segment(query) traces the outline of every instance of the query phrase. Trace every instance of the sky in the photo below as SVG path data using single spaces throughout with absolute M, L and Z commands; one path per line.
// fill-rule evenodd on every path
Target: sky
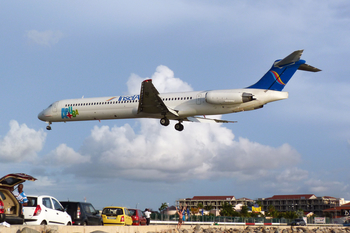
M 350 45 L 350 2 L 346 0 L 328 1 L 324 0 L 290 1 L 224 1 L 175 0 L 125 1 L 113 1 L 69 0 L 55 1 L 36 0 L 32 1 L 0 1 L 0 113 L 0 177 L 12 173 L 26 173 L 38 179 L 34 182 L 24 182 L 25 194 L 50 195 L 62 201 L 89 201 L 98 209 L 111 205 L 157 210 L 164 202 L 174 206 L 177 199 L 205 195 L 233 195 L 237 198 L 265 198 L 280 194 L 314 194 L 318 196 L 331 196 L 350 200 L 349 174 L 350 136 L 350 78 Z M 45 129 L 47 124 L 37 118 L 38 113 L 57 100 L 86 97 L 114 96 L 139 93 L 142 80 L 151 78 L 159 92 L 193 91 L 242 88 L 252 85 L 266 73 L 276 59 L 282 59 L 294 51 L 304 49 L 302 57 L 309 64 L 322 70 L 317 73 L 297 71 L 284 90 L 290 93 L 288 99 L 271 103 L 258 110 L 222 115 L 222 119 L 239 122 L 235 124 L 205 124 L 184 122 L 184 132 L 175 131 L 173 120 L 168 127 L 161 126 L 157 119 L 138 119 L 53 123 L 51 132 Z

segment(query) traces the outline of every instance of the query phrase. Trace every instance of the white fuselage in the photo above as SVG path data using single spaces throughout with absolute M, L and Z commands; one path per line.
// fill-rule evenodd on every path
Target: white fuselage
M 158 94 L 166 106 L 176 111 L 179 116 L 171 115 L 167 115 L 168 119 L 179 120 L 183 120 L 187 117 L 206 115 L 217 115 L 252 110 L 260 108 L 265 104 L 271 102 L 288 98 L 288 93 L 286 92 L 258 89 L 237 89 L 210 91 L 186 92 Z M 46 109 L 39 113 L 38 118 L 43 121 L 51 123 L 52 122 L 82 121 L 93 120 L 121 119 L 132 118 L 156 118 L 160 119 L 165 116 L 159 113 L 155 114 L 140 112 L 138 114 L 139 99 L 139 95 L 126 95 L 124 96 L 116 96 L 92 98 L 70 99 L 57 101 L 52 104 Z M 242 102 L 242 93 L 247 93 L 254 97 L 250 101 Z

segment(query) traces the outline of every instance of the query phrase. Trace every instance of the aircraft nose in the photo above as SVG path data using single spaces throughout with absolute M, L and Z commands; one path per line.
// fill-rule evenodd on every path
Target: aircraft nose
M 44 117 L 45 115 L 44 116 L 44 111 L 41 111 L 38 115 L 38 119 L 43 120 L 41 121 L 45 121 Z
M 51 115 L 50 116 L 49 111 L 50 110 L 46 109 L 42 111 L 38 114 L 38 119 L 42 120 L 43 121 L 47 121 L 48 119 Z

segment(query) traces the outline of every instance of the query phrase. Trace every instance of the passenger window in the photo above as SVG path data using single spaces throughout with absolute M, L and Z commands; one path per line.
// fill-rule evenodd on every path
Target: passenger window
M 83 204 L 83 207 L 86 213 L 91 213 L 89 205 L 85 204 Z
M 58 210 L 62 211 L 63 209 L 59 202 L 57 200 L 53 199 L 52 200 L 54 207 L 55 210 Z
M 50 199 L 51 198 L 43 198 L 42 200 L 42 204 L 46 207 L 52 209 L 52 205 Z

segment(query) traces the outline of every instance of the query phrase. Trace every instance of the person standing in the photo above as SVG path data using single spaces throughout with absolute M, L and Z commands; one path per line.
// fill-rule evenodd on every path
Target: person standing
M 180 229 L 183 222 L 184 213 L 185 207 L 184 207 L 179 210 L 176 206 L 176 210 L 179 216 L 178 225 L 177 224 L 177 229 Z
M 24 206 L 26 206 L 28 204 L 28 200 L 26 195 L 23 190 L 23 184 L 19 184 L 17 188 L 18 190 L 18 194 L 14 194 L 16 198 L 19 202 L 21 204 Z
M 145 209 L 145 212 L 144 213 L 146 217 L 146 222 L 147 220 L 146 224 L 149 225 L 150 223 L 151 211 L 150 213 L 149 209 Z

